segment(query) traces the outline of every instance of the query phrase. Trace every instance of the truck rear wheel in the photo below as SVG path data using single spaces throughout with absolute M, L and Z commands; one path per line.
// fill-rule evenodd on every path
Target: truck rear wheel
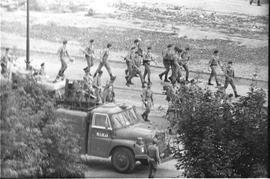
M 129 149 L 121 147 L 122 148 L 117 148 L 113 151 L 111 161 L 113 166 L 117 171 L 122 173 L 129 172 L 133 171 L 135 167 L 135 159 L 134 155 Z

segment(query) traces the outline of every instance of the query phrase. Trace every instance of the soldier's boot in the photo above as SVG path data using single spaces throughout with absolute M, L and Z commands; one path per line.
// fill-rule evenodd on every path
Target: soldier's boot
M 169 74 L 165 74 L 165 77 L 164 82 L 170 82 L 168 79 L 167 75 Z
M 131 81 L 127 79 L 126 86 L 130 87 L 129 86 L 131 85 Z
M 239 96 L 235 90 L 234 93 L 236 98 L 240 97 L 240 94 Z
M 145 120 L 145 112 L 141 115 L 144 120 Z
M 210 78 L 208 81 L 208 85 L 213 85 L 211 82 Z
M 147 122 L 151 121 L 148 119 L 148 114 L 145 114 L 145 121 Z
M 162 80 L 163 74 L 162 73 L 160 74 L 159 75 L 160 80 Z

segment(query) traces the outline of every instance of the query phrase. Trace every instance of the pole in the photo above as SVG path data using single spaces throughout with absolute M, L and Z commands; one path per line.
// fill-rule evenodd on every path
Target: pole
M 27 14 L 26 25 L 27 25 L 26 32 L 27 33 L 26 36 L 26 62 L 25 60 L 26 64 L 26 69 L 29 70 L 30 60 L 29 58 L 30 54 L 29 49 L 30 51 L 30 47 L 29 34 L 29 0 L 26 1 L 27 5 L 27 9 L 26 7 Z

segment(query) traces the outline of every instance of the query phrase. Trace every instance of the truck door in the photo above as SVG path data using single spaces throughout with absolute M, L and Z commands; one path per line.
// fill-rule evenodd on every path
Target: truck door
M 93 115 L 92 122 L 92 126 L 90 131 L 91 133 L 91 137 L 90 154 L 95 156 L 106 157 L 108 156 L 109 150 L 111 144 L 112 138 L 112 127 L 109 118 L 107 114 L 94 113 Z

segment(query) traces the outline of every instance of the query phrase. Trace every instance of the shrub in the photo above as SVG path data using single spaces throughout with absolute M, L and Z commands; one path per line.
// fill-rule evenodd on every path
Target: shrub
M 17 83 L 14 89 L 9 84 L 1 85 L 1 90 L 0 94 L 1 100 L 0 112 L 1 116 L 1 177 L 82 177 L 84 176 L 78 157 L 79 148 L 78 141 L 78 137 L 71 133 L 70 126 L 63 125 L 60 119 L 57 119 L 54 112 L 54 102 L 49 93 L 35 83 L 30 77 Z
M 174 154 L 178 161 L 176 165 L 177 169 L 184 169 L 184 176 L 189 177 L 267 177 L 268 162 L 267 133 L 268 112 L 264 106 L 266 94 L 262 89 L 251 89 L 247 96 L 240 98 L 238 102 L 232 103 L 226 100 L 226 96 L 206 90 L 201 89 L 195 85 L 190 87 L 182 85 L 174 95 L 174 100 L 171 101 L 177 114 L 175 118 L 170 118 L 171 126 L 177 133 L 177 142 L 183 145 L 182 149 L 174 148 Z

